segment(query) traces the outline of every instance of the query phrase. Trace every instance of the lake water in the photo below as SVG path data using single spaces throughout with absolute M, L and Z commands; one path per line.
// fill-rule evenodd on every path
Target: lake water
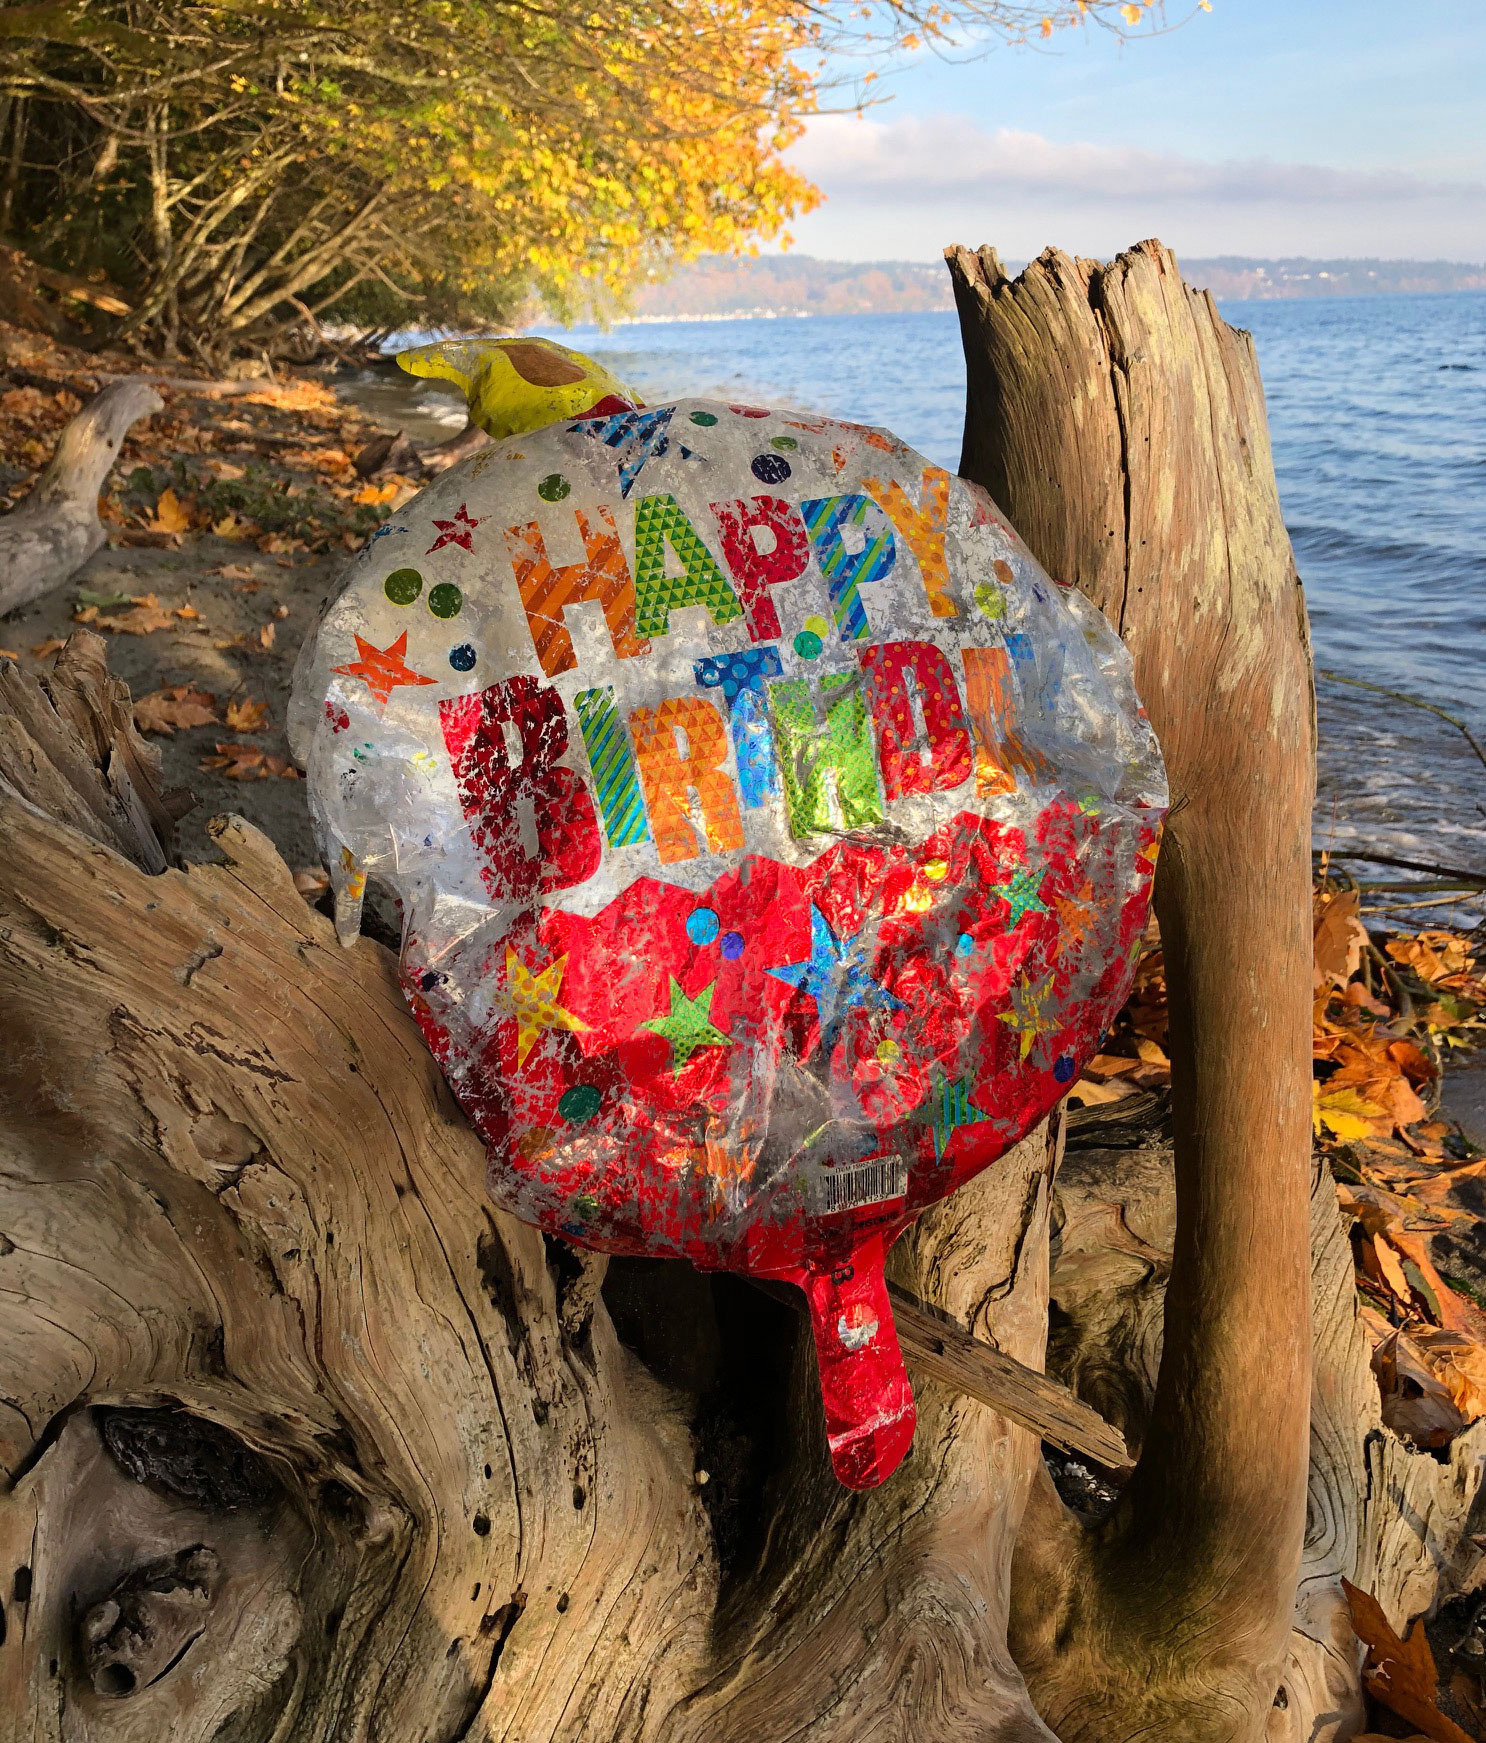
M 1268 400 L 1279 489 L 1308 598 L 1318 667 L 1417 696 L 1457 714 L 1486 742 L 1482 654 L 1486 649 L 1486 293 L 1223 304 L 1225 318 L 1254 332 Z M 651 401 L 691 394 L 804 406 L 886 426 L 941 465 L 957 467 L 963 417 L 964 376 L 956 317 L 948 313 L 646 324 L 552 333 L 603 360 Z M 1429 713 L 1319 678 L 1320 768 L 1315 841 L 1486 873 L 1486 770 L 1457 732 Z M 395 417 L 420 405 L 428 432 L 450 415 L 431 389 L 391 383 L 355 393 Z M 1406 873 L 1357 866 L 1358 873 L 1386 880 Z

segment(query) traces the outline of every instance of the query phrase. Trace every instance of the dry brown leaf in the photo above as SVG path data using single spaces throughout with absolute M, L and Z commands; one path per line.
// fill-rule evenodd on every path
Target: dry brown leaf
M 1342 1585 L 1349 1604 L 1354 1632 L 1368 1650 L 1363 1679 L 1371 1696 L 1418 1730 L 1433 1743 L 1475 1743 L 1460 1726 L 1440 1712 L 1437 1705 L 1438 1677 L 1421 1619 L 1415 1619 L 1405 1640 L 1397 1636 L 1376 1598 L 1343 1578 Z
M 253 569 L 245 565 L 232 563 L 225 563 L 207 572 L 231 581 L 249 581 L 255 579 L 255 573 Z
M 1486 1348 L 1474 1337 L 1443 1328 L 1426 1327 L 1413 1330 L 1410 1335 L 1425 1362 L 1450 1395 L 1457 1408 L 1468 1423 L 1486 1414 Z
M 98 628 L 131 635 L 147 635 L 173 626 L 176 620 L 173 611 L 168 608 L 161 608 L 155 595 L 151 593 L 143 596 L 135 596 L 133 607 L 129 611 L 112 615 L 99 615 L 93 620 Z
M 200 620 L 201 613 L 193 606 L 188 604 L 174 609 L 174 615 L 178 618 L 186 620 Z
M 257 633 L 257 640 L 260 647 L 266 651 L 273 647 L 276 634 L 276 628 L 274 622 L 268 622 L 261 626 Z
M 316 902 L 329 887 L 329 875 L 322 866 L 306 866 L 294 872 L 294 883 L 297 890 L 307 901 Z
M 1401 1304 L 1408 1308 L 1412 1300 L 1412 1292 L 1399 1256 L 1384 1235 L 1380 1233 L 1372 1237 L 1370 1244 L 1381 1277 Z
M 210 693 L 185 686 L 177 686 L 152 692 L 138 699 L 134 705 L 134 720 L 142 732 L 169 734 L 178 729 L 184 729 L 217 723 L 216 700 Z
M 190 513 L 171 488 L 167 488 L 158 499 L 153 516 L 145 525 L 148 531 L 180 535 L 189 530 L 191 523 Z
M 1135 1086 L 1124 1079 L 1116 1077 L 1104 1082 L 1097 1082 L 1087 1079 L 1080 1079 L 1069 1094 L 1069 1100 L 1081 1105 L 1100 1105 L 1118 1101 L 1134 1092 Z
M 215 755 L 202 758 L 201 769 L 219 772 L 229 779 L 246 780 L 273 778 L 299 779 L 299 771 L 284 759 L 253 746 L 235 743 L 217 743 Z
M 257 530 L 253 523 L 243 520 L 233 512 L 229 513 L 211 525 L 211 530 L 214 535 L 233 542 L 242 541 L 252 536 Z
M 253 733 L 263 730 L 269 723 L 269 707 L 266 701 L 245 699 L 240 701 L 235 700 L 228 703 L 225 712 L 225 722 L 233 731 Z
M 1419 1448 L 1439 1449 L 1448 1445 L 1467 1424 L 1444 1381 L 1434 1371 L 1407 1330 L 1396 1328 L 1387 1331 L 1373 1351 L 1371 1366 L 1379 1385 L 1382 1416 L 1386 1427 Z
M 1362 953 L 1368 942 L 1366 931 L 1359 918 L 1360 892 L 1354 889 L 1335 893 L 1318 905 L 1313 934 L 1313 954 L 1315 982 L 1318 987 L 1345 987 L 1360 966 Z
M 0 657 L 19 662 L 20 658 L 20 651 L 0 648 Z
M 66 644 L 66 638 L 51 637 L 33 645 L 31 651 L 33 656 L 37 658 L 45 658 L 61 650 Z

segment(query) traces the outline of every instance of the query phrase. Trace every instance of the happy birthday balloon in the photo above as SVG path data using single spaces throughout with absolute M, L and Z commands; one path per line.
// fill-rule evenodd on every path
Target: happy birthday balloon
M 292 725 L 347 938 L 369 878 L 401 901 L 403 985 L 426 1038 L 489 1151 L 489 1191 L 518 1217 L 607 1252 L 671 1256 L 800 1285 L 810 1305 L 834 1469 L 854 1488 L 881 1482 L 907 1452 L 915 1417 L 882 1273 L 887 1248 L 916 1215 L 1002 1155 L 1069 1090 L 1125 998 L 1144 929 L 1165 790 L 1158 751 L 1132 688 L 1128 654 L 1096 609 L 1048 579 L 986 496 L 882 431 L 807 413 L 691 399 L 647 408 L 577 353 L 526 341 L 461 343 L 442 364 L 503 436 L 399 509 L 359 556 L 300 660 Z

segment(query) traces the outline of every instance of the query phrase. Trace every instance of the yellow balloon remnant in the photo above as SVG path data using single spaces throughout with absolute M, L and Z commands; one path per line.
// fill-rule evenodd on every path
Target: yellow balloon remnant
M 397 361 L 404 371 L 417 377 L 450 379 L 465 392 L 471 422 L 498 439 L 580 416 L 611 397 L 635 408 L 644 402 L 597 362 L 550 339 L 516 336 L 441 341 L 399 353 Z

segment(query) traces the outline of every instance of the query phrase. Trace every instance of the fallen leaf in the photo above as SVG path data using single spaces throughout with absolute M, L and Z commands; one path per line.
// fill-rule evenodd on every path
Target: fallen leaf
M 96 627 L 116 633 L 144 636 L 173 626 L 176 620 L 173 611 L 159 607 L 152 594 L 137 602 L 132 610 L 121 614 L 96 616 Z
M 214 535 L 230 541 L 241 541 L 251 536 L 256 529 L 249 523 L 242 520 L 233 511 L 211 525 L 211 530 Z
M 225 713 L 225 722 L 232 730 L 242 732 L 256 732 L 262 730 L 269 722 L 269 707 L 266 701 L 247 699 L 228 703 Z
M 1406 1308 L 1411 1304 L 1412 1293 L 1399 1256 L 1383 1235 L 1379 1233 L 1371 1238 L 1370 1246 L 1380 1275 L 1400 1303 Z
M 255 573 L 253 569 L 245 565 L 230 563 L 225 563 L 207 572 L 231 581 L 249 581 L 255 579 Z
M 355 492 L 351 500 L 359 505 L 378 505 L 390 502 L 397 494 L 400 487 L 399 482 L 395 480 L 381 486 L 368 484 Z
M 297 890 L 307 901 L 316 902 L 329 887 L 329 875 L 322 866 L 306 866 L 294 872 L 294 883 Z
M 261 626 L 257 633 L 257 640 L 262 650 L 268 650 L 273 647 L 276 634 L 276 628 L 274 622 L 268 622 Z
M 19 662 L 20 656 L 20 651 L 0 648 L 0 657 Z
M 1069 1094 L 1069 1100 L 1081 1105 L 1101 1105 L 1117 1101 L 1134 1092 L 1135 1086 L 1122 1078 L 1115 1077 L 1105 1082 L 1097 1082 L 1087 1079 L 1080 1079 Z
M 221 772 L 227 779 L 250 780 L 277 777 L 291 779 L 299 779 L 299 771 L 284 759 L 256 747 L 237 743 L 218 743 L 215 748 L 217 754 L 201 759 L 201 769 Z
M 1342 1584 L 1349 1606 L 1354 1632 L 1367 1649 L 1364 1679 L 1368 1692 L 1383 1705 L 1422 1732 L 1433 1743 L 1474 1743 L 1462 1728 L 1439 1711 L 1437 1704 L 1438 1677 L 1421 1619 L 1415 1619 L 1406 1638 L 1399 1639 L 1377 1599 L 1342 1578 Z
M 1428 1327 L 1411 1331 L 1412 1341 L 1435 1377 L 1446 1389 L 1455 1405 L 1468 1423 L 1486 1414 L 1486 1349 L 1473 1337 L 1443 1328 Z
M 153 516 L 146 524 L 148 531 L 172 534 L 181 534 L 189 530 L 191 523 L 190 514 L 171 488 L 167 488 L 158 499 Z
M 177 686 L 152 692 L 138 699 L 134 705 L 134 719 L 140 730 L 151 733 L 169 734 L 177 730 L 212 724 L 217 721 L 216 700 L 210 693 L 185 686 Z
M 201 613 L 193 606 L 188 604 L 175 609 L 174 615 L 178 618 L 186 620 L 199 620 Z
M 31 651 L 33 656 L 37 658 L 45 658 L 61 650 L 66 644 L 66 639 L 53 637 L 44 640 L 32 647 Z
M 1392 1122 L 1385 1109 L 1365 1099 L 1355 1089 L 1349 1088 L 1323 1094 L 1323 1085 L 1316 1082 L 1313 1086 L 1314 1105 L 1313 1121 L 1316 1134 L 1327 1132 L 1344 1142 L 1358 1140 L 1374 1134 L 1385 1135 L 1392 1127 Z
M 1368 942 L 1367 934 L 1359 918 L 1360 892 L 1354 889 L 1335 893 L 1325 900 L 1316 917 L 1313 935 L 1313 957 L 1315 981 L 1318 987 L 1345 987 L 1360 966 L 1362 953 Z

